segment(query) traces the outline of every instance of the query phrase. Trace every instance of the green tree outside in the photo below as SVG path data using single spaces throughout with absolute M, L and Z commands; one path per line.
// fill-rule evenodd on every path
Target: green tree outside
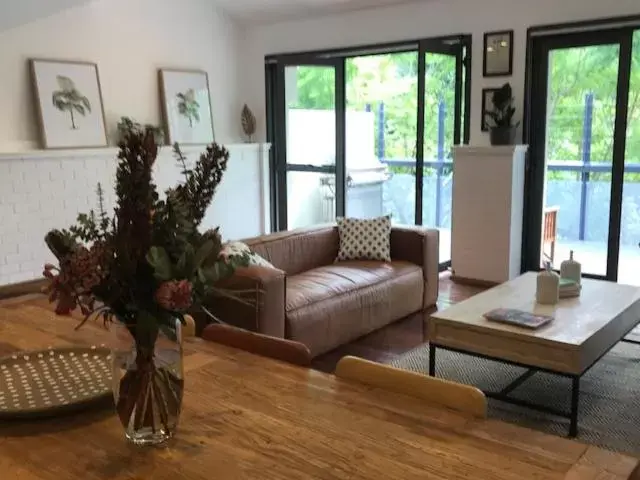
M 585 98 L 589 92 L 595 98 L 592 130 L 591 159 L 593 163 L 611 163 L 612 158 L 619 47 L 615 45 L 594 46 L 554 50 L 550 58 L 550 65 L 547 122 L 547 159 L 554 161 L 581 161 Z M 384 157 L 415 159 L 415 141 L 417 130 L 417 52 L 405 52 L 350 58 L 346 60 L 346 108 L 363 111 L 369 104 L 374 111 L 381 102 L 385 105 L 384 137 L 385 141 Z M 425 98 L 425 130 L 424 157 L 428 160 L 437 158 L 438 103 L 443 100 L 446 109 L 445 126 L 446 155 L 450 155 L 449 147 L 453 144 L 455 67 L 455 57 L 428 53 L 426 57 Z M 297 70 L 297 99 L 289 104 L 289 108 L 318 109 L 334 109 L 335 93 L 333 72 L 328 69 L 301 65 Z M 626 163 L 640 163 L 640 30 L 633 39 L 633 62 L 629 97 Z M 576 179 L 576 173 L 552 172 L 550 179 Z M 592 174 L 592 180 L 610 180 L 610 174 Z M 640 182 L 640 174 L 627 174 L 626 181 Z

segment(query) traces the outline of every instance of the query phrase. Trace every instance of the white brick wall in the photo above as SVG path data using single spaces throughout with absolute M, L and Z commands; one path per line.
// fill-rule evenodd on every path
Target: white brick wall
M 17 154 L 0 154 L 0 285 L 16 283 L 40 278 L 43 264 L 54 260 L 43 240 L 46 232 L 53 228 L 65 228 L 74 223 L 78 213 L 87 212 L 97 205 L 96 185 L 102 182 L 107 208 L 111 211 L 115 203 L 114 184 L 117 149 L 109 148 L 92 150 L 42 151 Z M 227 172 L 201 228 L 220 225 L 226 238 L 238 238 L 261 234 L 269 230 L 268 145 L 243 144 L 227 146 L 231 154 Z M 156 161 L 155 180 L 161 192 L 182 179 L 170 148 L 164 148 Z M 202 151 L 205 147 L 192 147 L 182 149 L 192 159 Z

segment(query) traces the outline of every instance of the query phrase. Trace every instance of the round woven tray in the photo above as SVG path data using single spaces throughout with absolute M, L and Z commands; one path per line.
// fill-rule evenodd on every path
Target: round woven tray
M 95 347 L 72 347 L 14 354 L 0 359 L 0 418 L 47 417 L 78 410 L 106 402 L 112 394 L 112 377 L 110 349 Z

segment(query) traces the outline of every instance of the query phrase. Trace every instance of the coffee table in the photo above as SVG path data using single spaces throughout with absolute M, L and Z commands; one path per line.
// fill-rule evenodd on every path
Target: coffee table
M 576 436 L 578 429 L 578 412 L 581 376 L 605 354 L 620 341 L 638 342 L 623 339 L 640 321 L 640 288 L 597 280 L 584 279 L 580 297 L 562 300 L 555 306 L 538 305 L 535 301 L 536 273 L 530 272 L 432 315 L 428 323 L 427 334 L 430 345 L 429 375 L 435 376 L 437 349 L 444 349 L 527 368 L 527 372 L 498 392 L 484 392 L 487 396 L 514 404 L 531 408 L 570 419 L 569 436 Z M 566 412 L 511 397 L 508 394 L 540 370 L 570 378 L 572 382 L 570 411 Z M 512 308 L 554 316 L 554 321 L 536 330 L 487 321 L 482 315 L 495 308 Z

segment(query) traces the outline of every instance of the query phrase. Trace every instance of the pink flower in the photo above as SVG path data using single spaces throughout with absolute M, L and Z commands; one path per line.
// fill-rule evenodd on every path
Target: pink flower
M 161 284 L 157 290 L 155 296 L 156 301 L 161 307 L 171 311 L 183 311 L 189 308 L 192 303 L 192 284 L 187 280 L 181 280 L 179 281 L 168 281 Z

